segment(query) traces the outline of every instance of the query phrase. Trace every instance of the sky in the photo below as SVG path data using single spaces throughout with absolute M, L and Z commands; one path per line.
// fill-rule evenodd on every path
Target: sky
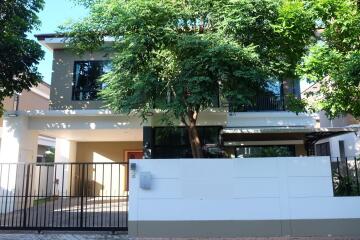
M 41 26 L 37 29 L 31 32 L 29 36 L 30 38 L 35 39 L 33 34 L 55 33 L 58 29 L 59 26 L 69 21 L 75 21 L 80 19 L 87 15 L 87 11 L 84 7 L 73 4 L 75 3 L 71 0 L 45 0 L 45 7 L 38 15 L 41 21 Z M 45 58 L 40 63 L 38 67 L 39 72 L 42 74 L 44 82 L 51 83 L 52 63 L 52 52 L 43 46 L 42 48 L 45 52 Z

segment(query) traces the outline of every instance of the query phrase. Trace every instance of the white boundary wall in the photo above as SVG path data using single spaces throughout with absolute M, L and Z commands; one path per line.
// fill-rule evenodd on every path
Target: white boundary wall
M 360 218 L 360 197 L 333 197 L 330 162 L 328 157 L 291 157 L 287 158 L 255 158 L 233 159 L 152 159 L 130 160 L 137 165 L 135 175 L 130 174 L 129 222 L 147 221 L 174 221 L 229 220 L 284 220 L 319 219 L 352 219 Z M 139 177 L 142 172 L 150 172 L 152 176 L 152 185 L 150 190 L 144 190 L 139 187 Z

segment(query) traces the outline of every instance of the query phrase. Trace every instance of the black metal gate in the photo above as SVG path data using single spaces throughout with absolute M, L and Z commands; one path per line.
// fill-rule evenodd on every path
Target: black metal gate
M 60 163 L 42 164 L 0 163 L 0 230 L 14 230 L 18 229 L 33 230 L 94 230 L 117 231 L 127 231 L 128 225 L 128 163 Z

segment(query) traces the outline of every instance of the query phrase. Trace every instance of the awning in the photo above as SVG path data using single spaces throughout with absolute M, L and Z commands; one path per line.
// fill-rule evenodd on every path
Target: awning
M 319 128 L 315 128 L 293 127 L 271 127 L 255 128 L 251 127 L 253 128 L 224 128 L 221 132 L 221 134 L 246 134 L 267 133 L 314 133 L 335 134 L 341 134 L 353 132 L 356 132 L 360 130 L 360 127 L 341 127 Z
M 293 140 L 293 142 L 302 140 L 307 147 L 308 148 L 314 144 L 318 141 L 322 139 L 340 135 L 354 132 L 356 135 L 359 130 L 360 132 L 360 126 L 352 127 L 340 127 L 318 128 L 292 127 L 268 127 L 234 128 L 224 128 L 220 133 L 221 139 L 221 143 L 224 147 L 224 142 L 243 142 L 248 141 L 253 142 L 257 141 L 270 142 Z

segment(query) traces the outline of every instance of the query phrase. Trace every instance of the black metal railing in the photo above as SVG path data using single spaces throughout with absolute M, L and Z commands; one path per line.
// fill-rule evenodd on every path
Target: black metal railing
M 282 96 L 257 96 L 252 98 L 251 98 L 248 104 L 234 104 L 230 102 L 229 105 L 229 111 L 232 112 L 247 112 L 268 111 L 286 111 L 284 97 Z
M 44 164 L 22 164 L 0 163 L 0 230 L 22 229 L 33 230 L 95 230 L 126 231 L 128 226 L 128 163 L 66 163 Z
M 85 90 L 73 89 L 72 98 L 72 100 L 79 101 L 87 101 L 96 100 L 100 100 L 100 98 L 98 95 L 100 91 L 101 90 L 94 89 L 96 90 Z
M 356 157 L 346 157 L 342 158 L 338 157 L 336 158 L 331 158 L 332 177 L 334 193 L 334 196 L 360 196 L 360 169 L 359 171 L 360 163 L 360 158 Z

